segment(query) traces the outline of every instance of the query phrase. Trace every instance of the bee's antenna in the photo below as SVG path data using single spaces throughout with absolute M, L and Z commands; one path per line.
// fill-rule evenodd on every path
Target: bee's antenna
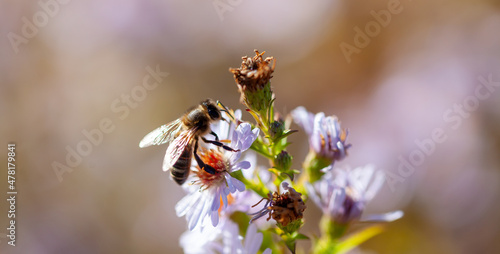
M 235 120 L 231 113 L 229 112 L 231 111 L 218 100 L 216 102 L 218 106 L 222 107 L 224 109 L 221 109 L 221 111 L 226 112 L 233 121 Z M 225 120 L 224 118 L 221 119 Z

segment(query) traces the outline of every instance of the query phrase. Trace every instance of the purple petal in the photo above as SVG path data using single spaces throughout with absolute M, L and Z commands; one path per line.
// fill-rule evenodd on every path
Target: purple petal
M 211 216 L 211 221 L 213 226 L 216 227 L 218 225 L 219 219 L 218 211 L 212 211 Z
M 224 193 L 224 191 L 221 191 L 221 193 L 220 197 L 221 197 L 223 201 L 223 205 L 224 209 L 227 208 L 228 202 L 227 198 L 227 194 Z M 223 188 L 225 187 L 220 187 Z
M 236 190 L 236 189 L 233 185 L 231 180 L 232 178 L 233 177 L 229 176 L 229 174 L 225 174 L 224 176 L 226 180 L 227 186 L 230 192 L 230 193 L 234 193 Z
M 325 132 L 323 129 L 323 125 L 324 115 L 322 112 L 317 114 L 316 115 L 314 119 L 314 124 L 312 133 L 309 137 L 310 145 L 318 154 L 322 151 L 322 137 L 326 139 Z
M 215 194 L 213 200 L 211 208 L 211 211 L 214 211 L 219 209 L 220 207 L 220 198 L 221 194 L 219 190 L 217 189 L 214 194 Z
M 346 196 L 345 189 L 341 188 L 340 188 L 333 190 L 333 194 L 329 203 L 328 210 L 330 214 L 336 214 L 343 213 L 343 206 L 342 206 L 346 198 Z
M 245 186 L 242 182 L 235 178 L 232 178 L 233 185 L 234 185 L 236 189 L 240 192 L 243 192 L 245 190 Z
M 302 127 L 308 136 L 312 134 L 314 122 L 313 117 L 314 119 L 314 115 L 306 110 L 304 107 L 300 106 L 290 112 L 295 123 Z
M 235 171 L 239 169 L 247 169 L 251 167 L 251 165 L 249 161 L 240 161 L 242 162 L 238 162 L 233 168 L 235 169 L 232 171 Z
M 329 116 L 325 118 L 325 129 L 326 131 L 332 138 L 337 138 L 339 133 L 339 130 L 335 127 L 337 126 L 336 123 L 338 123 L 337 119 L 331 116 Z M 333 140 L 335 139 L 331 139 Z
M 247 230 L 244 242 L 244 248 L 247 252 L 245 253 L 252 254 L 256 254 L 259 249 L 262 243 L 263 239 L 263 234 L 258 232 L 255 224 L 250 224 Z
M 282 182 L 282 184 L 281 184 L 283 188 L 283 189 L 288 191 L 291 187 L 290 187 L 288 182 Z

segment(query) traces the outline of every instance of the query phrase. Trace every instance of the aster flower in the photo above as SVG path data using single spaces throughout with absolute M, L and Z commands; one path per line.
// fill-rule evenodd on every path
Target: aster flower
M 243 254 L 256 254 L 262 245 L 263 239 L 263 234 L 257 231 L 257 227 L 254 225 L 249 225 L 244 238 L 239 233 L 239 228 L 237 224 L 229 220 L 222 223 L 219 227 L 211 227 L 199 228 L 193 231 L 188 231 L 181 236 L 180 240 L 180 244 L 186 254 L 197 254 L 206 253 L 213 254 L 217 253 L 226 254 L 238 253 Z M 262 254 L 270 254 L 271 250 L 268 248 Z
M 280 194 L 278 192 L 270 193 L 269 194 L 267 199 L 263 199 L 260 201 L 267 200 L 263 208 L 257 212 L 250 215 L 256 215 L 252 218 L 251 222 L 260 218 L 266 215 L 269 215 L 268 220 L 272 218 L 277 221 L 278 225 L 285 227 L 290 223 L 299 220 L 303 218 L 303 213 L 306 208 L 305 204 L 301 197 L 302 194 L 297 192 L 293 187 L 289 187 L 289 183 L 285 182 L 281 184 L 287 192 Z M 255 205 L 256 207 L 260 202 Z
M 248 169 L 252 164 L 248 161 L 239 161 L 242 153 L 248 149 L 258 136 L 259 129 L 251 129 L 250 123 L 242 123 L 234 130 L 228 127 L 228 133 L 232 133 L 231 143 L 228 145 L 234 149 L 239 149 L 239 152 L 228 151 L 220 148 L 210 149 L 200 148 L 199 151 L 200 158 L 208 165 L 215 169 L 215 174 L 210 174 L 196 166 L 188 179 L 189 184 L 183 185 L 188 193 L 185 197 L 178 202 L 175 207 L 177 216 L 186 216 L 188 223 L 188 228 L 192 230 L 199 225 L 204 225 L 206 217 L 210 217 L 213 227 L 219 223 L 219 212 L 222 203 L 222 209 L 226 209 L 228 202 L 228 195 L 232 193 L 244 191 L 245 187 L 243 183 L 230 175 L 230 173 L 243 169 Z
M 330 218 L 336 223 L 342 225 L 347 225 L 352 222 L 359 221 L 385 221 L 387 222 L 397 220 L 403 216 L 403 211 L 397 211 L 379 215 L 373 215 L 362 218 L 362 214 L 368 202 L 373 199 L 384 183 L 385 177 L 383 171 L 376 171 L 373 165 L 368 165 L 364 167 L 360 167 L 352 170 L 341 170 L 335 169 L 331 166 L 325 168 L 326 174 L 318 181 L 311 185 L 307 185 L 309 196 L 319 208 L 321 208 L 324 214 Z
M 340 124 L 336 116 L 327 116 L 326 118 L 323 112 L 318 113 L 315 115 L 309 112 L 302 106 L 293 110 L 291 114 L 295 122 L 302 127 L 308 136 L 310 148 L 315 154 L 322 158 L 327 159 L 331 164 L 335 161 L 343 159 L 346 155 L 346 150 L 351 146 L 345 144 L 348 132 L 340 128 Z

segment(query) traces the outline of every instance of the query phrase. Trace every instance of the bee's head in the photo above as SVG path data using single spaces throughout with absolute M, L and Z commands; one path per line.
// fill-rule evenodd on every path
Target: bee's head
M 220 120 L 221 118 L 221 114 L 219 108 L 218 108 L 216 103 L 210 99 L 207 99 L 201 103 L 206 110 L 207 110 L 208 114 L 213 121 Z

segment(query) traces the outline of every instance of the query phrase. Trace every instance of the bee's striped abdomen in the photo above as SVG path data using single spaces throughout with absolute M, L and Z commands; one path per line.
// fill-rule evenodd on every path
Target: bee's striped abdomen
M 175 163 L 170 171 L 171 175 L 175 182 L 181 185 L 185 182 L 189 174 L 190 170 L 193 146 L 191 145 L 187 145 L 177 161 Z

